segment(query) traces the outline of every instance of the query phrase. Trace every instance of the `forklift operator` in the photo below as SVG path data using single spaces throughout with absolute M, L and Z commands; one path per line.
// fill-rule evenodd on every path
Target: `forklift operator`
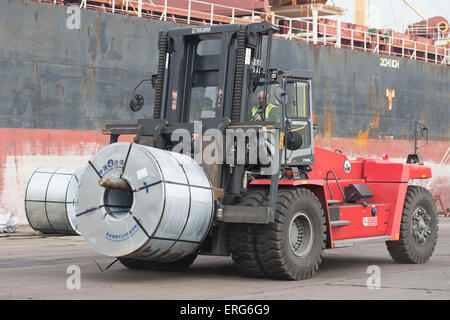
M 280 107 L 269 102 L 269 97 L 270 96 L 266 95 L 266 100 L 267 104 L 265 118 L 266 121 L 274 121 L 279 122 L 281 119 L 281 112 Z M 264 93 L 265 92 L 261 91 L 258 94 L 258 105 L 253 107 L 251 111 L 251 117 L 250 121 L 263 121 L 262 117 L 264 98 Z

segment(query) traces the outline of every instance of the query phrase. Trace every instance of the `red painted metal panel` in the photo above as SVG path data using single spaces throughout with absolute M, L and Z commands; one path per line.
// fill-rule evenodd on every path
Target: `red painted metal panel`
M 329 179 L 328 184 L 331 190 L 333 197 L 331 197 L 326 181 L 321 179 L 301 180 L 279 180 L 279 186 L 305 187 L 313 185 L 321 187 L 324 191 L 325 196 L 326 200 L 339 200 L 344 201 L 338 185 L 334 179 L 331 174 Z M 345 180 L 339 180 L 339 184 L 344 192 L 345 187 L 351 184 L 362 184 L 366 181 L 362 179 L 347 179 Z M 270 185 L 270 180 L 266 179 L 251 180 L 249 183 L 252 186 Z
M 364 176 L 367 182 L 407 182 L 412 179 L 418 179 L 431 178 L 432 176 L 430 167 L 417 165 L 397 163 L 392 162 L 383 160 L 365 159 L 364 162 Z
M 407 165 L 407 166 L 409 170 L 409 178 L 412 179 L 422 179 L 431 178 L 432 176 L 431 168 L 426 166 L 417 165 L 409 164 L 411 165 Z
M 374 196 L 372 200 L 374 202 L 378 202 L 389 203 L 390 207 L 389 216 L 386 234 L 391 236 L 391 240 L 399 240 L 399 235 L 400 225 L 404 202 L 408 185 L 407 183 L 367 183 L 368 188 L 373 192 Z
M 314 157 L 315 161 L 310 174 L 310 179 L 325 179 L 327 172 L 331 170 L 336 174 L 339 179 L 348 178 L 343 170 L 344 162 L 347 158 L 344 154 L 326 149 L 325 148 L 315 147 L 314 150 Z M 332 175 L 329 176 L 332 177 Z
M 365 207 L 361 204 L 348 205 L 339 207 L 340 211 L 340 220 L 345 221 L 351 221 L 350 225 L 337 227 L 332 227 L 333 240 L 338 240 L 371 237 L 386 235 L 387 227 L 390 217 L 389 204 L 372 203 L 367 207 Z M 372 208 L 376 208 L 377 212 L 374 216 L 372 213 Z
M 405 164 L 399 163 L 395 163 L 388 161 L 382 160 L 368 159 L 364 159 L 364 176 L 367 182 L 408 182 L 409 178 L 409 172 L 408 168 Z

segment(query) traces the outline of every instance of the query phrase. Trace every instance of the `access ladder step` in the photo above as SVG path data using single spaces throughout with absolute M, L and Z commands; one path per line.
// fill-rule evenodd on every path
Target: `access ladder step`
M 344 203 L 340 200 L 327 200 L 327 203 L 330 205 L 337 204 L 341 204 Z
M 336 221 L 331 221 L 330 225 L 332 226 L 330 227 L 338 227 L 350 225 L 351 223 L 350 221 L 340 220 L 334 220 Z
M 336 240 L 332 243 L 334 243 L 334 248 L 345 247 L 347 247 L 362 244 L 367 244 L 379 242 L 383 242 L 391 240 L 391 236 L 378 236 L 376 237 L 359 238 L 351 239 Z

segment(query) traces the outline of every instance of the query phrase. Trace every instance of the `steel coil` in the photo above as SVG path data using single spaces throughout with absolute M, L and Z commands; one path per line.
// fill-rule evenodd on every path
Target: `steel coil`
M 79 197 L 76 205 L 77 221 L 81 233 L 91 247 L 95 250 L 107 256 L 122 257 L 165 262 L 176 261 L 193 253 L 199 246 L 208 232 L 213 220 L 214 204 L 213 189 L 208 175 L 202 167 L 189 157 L 179 154 L 137 144 L 119 142 L 109 145 L 96 154 L 90 161 L 80 181 Z M 130 185 L 126 190 L 106 188 L 98 183 L 107 179 L 123 179 Z
M 75 203 L 77 198 L 79 179 L 84 169 L 72 169 L 49 167 L 39 167 L 32 175 L 28 183 L 25 195 L 25 208 L 26 216 L 31 227 L 35 230 L 48 234 L 62 234 L 79 235 L 75 221 Z

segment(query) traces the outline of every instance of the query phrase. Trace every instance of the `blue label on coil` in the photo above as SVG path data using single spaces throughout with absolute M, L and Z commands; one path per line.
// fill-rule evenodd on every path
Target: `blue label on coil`
M 104 238 L 110 241 L 119 242 L 127 240 L 135 234 L 139 228 L 139 227 L 136 223 L 134 226 L 130 228 L 127 232 L 119 234 L 115 234 L 108 232 L 107 231 Z
M 113 169 L 118 168 L 122 168 L 124 164 L 124 160 L 109 159 L 104 165 L 100 168 L 99 173 L 102 177 L 107 173 Z

